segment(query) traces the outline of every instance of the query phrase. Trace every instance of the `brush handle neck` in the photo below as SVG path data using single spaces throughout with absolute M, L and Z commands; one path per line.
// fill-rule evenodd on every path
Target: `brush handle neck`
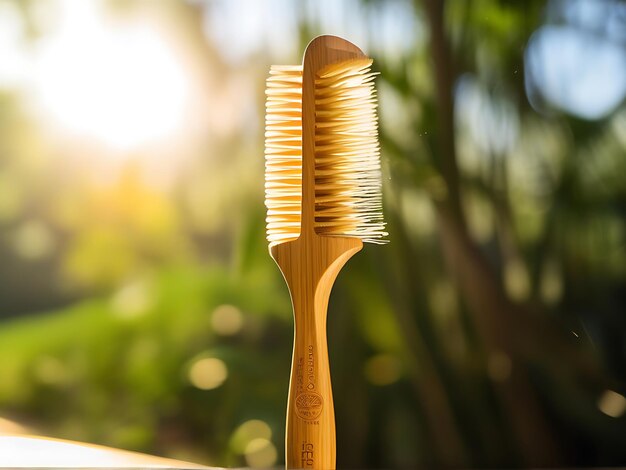
M 295 296 L 293 302 L 295 325 L 294 342 L 287 414 L 286 459 L 287 468 L 334 469 L 336 452 L 334 411 L 326 334 L 326 324 L 329 289 L 328 292 L 311 292 Z
M 320 470 L 334 469 L 336 452 L 334 412 L 326 336 L 326 324 L 328 301 L 333 284 L 339 272 L 350 257 L 362 248 L 362 241 L 352 238 L 319 237 L 314 235 L 299 238 L 295 241 L 271 247 L 271 253 L 281 270 L 289 287 L 294 311 L 295 333 L 287 413 L 286 448 L 286 468 L 310 468 Z

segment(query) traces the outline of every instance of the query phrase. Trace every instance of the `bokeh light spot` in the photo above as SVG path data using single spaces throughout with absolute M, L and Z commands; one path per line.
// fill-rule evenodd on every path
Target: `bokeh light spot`
M 146 313 L 152 305 L 153 301 L 151 289 L 149 285 L 144 281 L 136 281 L 125 285 L 115 293 L 111 301 L 111 306 L 115 314 L 124 318 L 133 318 Z
M 524 263 L 521 259 L 516 257 L 506 262 L 504 269 L 504 285 L 507 293 L 512 300 L 521 301 L 527 298 L 530 293 L 530 280 L 528 271 Z
M 245 453 L 247 446 L 255 439 L 271 440 L 272 432 L 270 426 L 264 421 L 256 419 L 253 419 L 243 422 L 233 433 L 230 440 L 230 446 L 232 450 L 238 453 Z
M 189 369 L 189 380 L 193 386 L 202 390 L 211 390 L 217 388 L 222 385 L 228 376 L 228 370 L 226 364 L 222 360 L 215 358 L 203 358 L 194 362 Z
M 541 111 L 543 107 L 536 95 L 541 94 L 543 98 L 555 106 L 575 115 L 588 119 L 599 119 L 613 111 L 622 101 L 626 93 L 626 70 L 624 66 L 623 47 L 619 42 L 592 31 L 570 26 L 545 25 L 537 30 L 530 39 L 525 53 L 526 75 L 525 79 L 527 95 L 532 106 Z M 589 5 L 600 4 L 605 2 L 585 2 Z
M 493 237 L 495 226 L 495 220 L 491 204 L 486 200 L 477 194 L 470 193 L 464 200 L 464 205 L 466 212 L 468 221 L 468 227 L 473 238 L 479 242 L 486 243 Z
M 35 260 L 43 258 L 50 254 L 55 245 L 53 236 L 50 230 L 41 222 L 32 220 L 22 224 L 16 231 L 13 238 L 13 246 L 17 254 L 21 257 L 28 260 Z
M 611 417 L 617 418 L 623 415 L 626 410 L 626 398 L 622 395 L 611 390 L 607 390 L 599 397 L 597 404 L 598 407 L 601 412 Z
M 424 192 L 419 192 L 412 190 L 408 190 L 401 193 L 401 200 L 399 208 L 402 212 L 403 220 L 410 232 L 420 237 L 426 237 L 431 236 L 435 231 L 435 214 L 432 206 L 432 202 Z
M 215 332 L 225 336 L 237 334 L 241 329 L 243 325 L 243 316 L 241 311 L 236 306 L 225 304 L 217 307 L 213 312 L 211 318 L 211 324 Z
M 254 468 L 265 468 L 273 466 L 277 459 L 277 452 L 275 447 L 268 439 L 262 438 L 256 438 L 249 442 L 245 450 L 245 458 L 248 465 Z

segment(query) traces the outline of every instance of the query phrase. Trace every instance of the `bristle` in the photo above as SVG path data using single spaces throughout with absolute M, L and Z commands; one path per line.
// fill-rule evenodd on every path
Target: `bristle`
M 370 71 L 371 59 L 342 62 L 326 67 L 318 73 L 315 82 L 315 229 L 319 235 L 358 237 L 365 242 L 384 243 L 386 234 L 382 214 L 381 178 L 376 109 L 377 105 L 373 81 L 376 74 Z M 271 245 L 296 239 L 300 235 L 302 187 L 302 66 L 272 66 L 267 82 L 266 121 L 266 180 L 267 238 Z
M 267 239 L 272 244 L 285 242 L 296 239 L 300 233 L 302 183 L 302 66 L 272 66 L 266 84 L 266 96 L 265 169 L 265 202 L 267 209 Z
M 382 190 L 375 90 L 373 81 L 376 74 L 370 70 L 372 59 L 361 59 L 333 64 L 320 71 L 315 82 L 316 116 L 315 154 L 316 158 L 315 181 L 315 229 L 318 234 L 332 236 L 352 236 L 360 238 L 365 242 L 383 243 L 386 235 L 382 212 Z

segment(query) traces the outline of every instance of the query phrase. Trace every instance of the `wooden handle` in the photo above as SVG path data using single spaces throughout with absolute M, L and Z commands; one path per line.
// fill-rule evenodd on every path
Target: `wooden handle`
M 270 252 L 282 271 L 289 288 L 294 311 L 295 333 L 287 413 L 286 446 L 286 468 L 311 468 L 321 470 L 335 469 L 336 450 L 334 412 L 326 337 L 326 323 L 328 302 L 333 283 L 340 270 L 350 257 L 362 248 L 362 240 L 354 238 L 324 237 L 313 235 L 302 237 L 295 241 L 273 246 Z
M 333 400 L 326 337 L 326 317 L 329 292 L 309 292 L 294 299 L 294 314 L 295 324 L 294 343 L 287 413 L 286 463 L 288 468 L 320 468 L 331 469 L 335 468 L 335 428 Z

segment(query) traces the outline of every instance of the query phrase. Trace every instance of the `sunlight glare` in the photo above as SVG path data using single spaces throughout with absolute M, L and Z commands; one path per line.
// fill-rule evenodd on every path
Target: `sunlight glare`
M 66 132 L 75 136 L 92 138 L 117 151 L 127 151 L 168 138 L 182 127 L 188 100 L 189 82 L 175 53 L 162 34 L 148 24 L 129 23 L 113 24 L 108 21 L 95 2 L 64 0 L 58 31 L 43 43 L 37 63 L 38 69 L 34 85 L 36 93 L 47 116 Z
M 0 89 L 13 87 L 23 79 L 26 63 L 20 41 L 23 33 L 20 23 L 19 10 L 11 3 L 2 2 L 0 5 L 0 58 Z

